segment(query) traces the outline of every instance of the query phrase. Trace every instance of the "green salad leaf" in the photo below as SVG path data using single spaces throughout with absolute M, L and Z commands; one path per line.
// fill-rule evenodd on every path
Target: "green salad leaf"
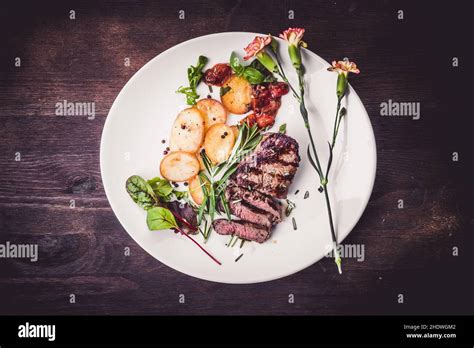
M 157 198 L 152 188 L 149 183 L 138 175 L 133 175 L 127 179 L 126 184 L 126 189 L 128 193 L 134 202 L 141 207 L 146 210 L 148 210 L 154 206 L 157 202 Z
M 148 184 L 150 185 L 154 192 L 156 196 L 158 196 L 161 200 L 165 201 L 169 201 L 173 192 L 173 188 L 171 184 L 168 180 L 159 177 L 155 177 L 155 178 L 148 180 Z
M 147 218 L 146 220 L 148 228 L 152 231 L 159 230 L 174 228 L 178 227 L 175 219 L 173 215 L 170 210 L 162 207 L 153 207 L 147 211 Z
M 208 60 L 208 58 L 201 55 L 198 59 L 196 66 L 191 65 L 187 71 L 189 85 L 188 87 L 182 86 L 178 88 L 177 92 L 186 95 L 186 101 L 188 105 L 195 105 L 196 101 L 199 97 L 196 91 L 196 89 L 201 80 L 203 75 L 203 71 L 202 71 Z

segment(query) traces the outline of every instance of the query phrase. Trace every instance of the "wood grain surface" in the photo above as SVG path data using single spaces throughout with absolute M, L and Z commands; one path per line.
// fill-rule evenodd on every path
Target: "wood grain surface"
M 376 1 L 166 1 L 70 2 L 29 3 L 18 1 L 0 4 L 0 242 L 39 244 L 39 260 L 0 259 L 0 314 L 223 314 L 228 315 L 261 314 L 331 315 L 356 314 L 467 314 L 473 312 L 472 285 L 473 268 L 472 243 L 472 4 L 468 2 Z M 328 61 L 347 56 L 356 61 L 363 72 L 350 80 L 368 111 L 375 133 L 378 157 L 377 174 L 373 193 L 364 215 L 345 242 L 365 245 L 365 262 L 344 259 L 344 274 L 338 275 L 331 259 L 325 259 L 294 275 L 271 282 L 251 285 L 225 285 L 194 279 L 166 267 L 142 250 L 120 225 L 108 203 L 102 185 L 99 164 L 99 144 L 105 119 L 114 99 L 131 76 L 157 54 L 185 40 L 214 32 L 243 31 L 278 33 L 289 26 L 306 28 L 305 40 L 311 49 Z M 390 100 L 421 103 L 421 118 L 380 116 L 380 103 Z M 64 101 L 96 102 L 96 118 L 55 115 L 55 103 Z M 178 302 L 180 293 L 186 296 L 185 305 Z M 460 66 L 452 67 L 453 57 L 458 57 Z M 75 10 L 75 20 L 69 19 L 69 10 Z M 185 19 L 179 20 L 179 10 L 185 10 Z M 21 58 L 21 67 L 15 67 L 15 57 Z M 452 161 L 453 152 L 459 153 L 459 161 Z M 125 246 L 130 248 L 131 256 L 124 256 Z M 76 303 L 70 304 L 70 293 L 76 296 Z M 288 303 L 289 294 L 294 294 L 295 303 Z M 459 255 L 453 257 L 453 247 L 458 247 Z M 398 10 L 403 10 L 404 19 L 398 19 Z M 403 294 L 404 303 L 398 303 L 398 294 Z M 294 11 L 294 19 L 288 19 L 289 10 Z M 130 58 L 130 66 L 123 65 L 126 57 Z M 75 208 L 70 208 L 70 200 L 75 200 Z M 404 207 L 397 207 L 402 198 Z

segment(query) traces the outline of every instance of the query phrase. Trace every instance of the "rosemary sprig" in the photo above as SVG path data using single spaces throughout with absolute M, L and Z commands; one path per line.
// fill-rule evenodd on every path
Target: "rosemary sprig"
M 287 206 L 285 210 L 285 214 L 288 218 L 289 217 L 291 213 L 296 206 L 296 204 L 290 200 L 286 198 Z

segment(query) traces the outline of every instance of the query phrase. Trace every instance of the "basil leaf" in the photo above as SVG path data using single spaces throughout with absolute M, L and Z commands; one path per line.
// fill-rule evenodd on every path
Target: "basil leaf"
M 173 228 L 177 227 L 177 224 L 173 215 L 170 210 L 162 207 L 154 207 L 149 209 L 147 213 L 147 220 L 146 218 L 148 228 L 152 231 L 157 230 L 161 230 Z
M 273 73 L 272 73 L 262 65 L 258 59 L 254 59 L 249 66 L 256 69 L 257 70 L 265 76 L 263 82 L 276 82 L 277 80 Z
M 146 210 L 148 210 L 154 206 L 157 202 L 157 198 L 151 186 L 144 179 L 137 175 L 133 175 L 127 179 L 126 184 L 126 189 L 128 193 L 134 202 L 141 207 Z
M 230 57 L 230 61 L 229 63 L 231 67 L 231 68 L 234 72 L 236 74 L 239 76 L 241 76 L 245 68 L 241 65 L 240 60 L 236 53 L 234 52 L 232 52 Z
M 286 134 L 286 126 L 287 126 L 285 122 L 284 124 L 280 125 L 279 129 L 279 133 L 282 134 Z
M 254 84 L 259 84 L 263 82 L 265 78 L 265 77 L 261 72 L 256 69 L 249 66 L 248 66 L 244 68 L 243 76 L 249 83 Z
M 221 87 L 220 90 L 220 95 L 221 97 L 231 90 L 231 87 L 227 86 L 223 87 Z

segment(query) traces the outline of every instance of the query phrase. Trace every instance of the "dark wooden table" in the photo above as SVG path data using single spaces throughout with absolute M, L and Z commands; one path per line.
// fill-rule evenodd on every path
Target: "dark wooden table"
M 68 3 L 30 4 L 17 1 L 0 5 L 0 242 L 39 244 L 39 260 L 35 263 L 19 259 L 0 259 L 0 314 L 379 314 L 472 314 L 472 278 L 473 274 L 471 205 L 472 193 L 472 6 L 471 2 L 317 1 L 191 1 Z M 132 75 L 157 54 L 181 42 L 201 35 L 224 31 L 249 31 L 278 33 L 289 26 L 304 26 L 309 47 L 327 60 L 348 56 L 358 63 L 363 73 L 351 80 L 371 118 L 377 143 L 378 165 L 374 191 L 365 213 L 345 242 L 365 245 L 366 261 L 344 260 L 344 275 L 338 275 L 331 260 L 325 259 L 297 274 L 272 282 L 250 285 L 225 285 L 193 279 L 161 264 L 136 245 L 114 216 L 103 190 L 99 166 L 99 145 L 105 118 L 117 94 Z M 55 103 L 65 101 L 96 103 L 96 118 L 55 116 Z M 389 101 L 421 103 L 421 118 L 380 116 L 380 104 Z M 178 303 L 179 293 L 186 295 L 186 304 Z M 131 247 L 131 256 L 124 256 L 124 247 Z M 21 67 L 15 67 L 15 57 L 21 58 Z M 292 305 L 287 299 L 290 293 L 296 298 Z M 184 10 L 185 19 L 179 20 L 179 11 Z M 70 294 L 75 294 L 75 304 L 70 304 Z M 453 57 L 458 57 L 459 66 L 453 66 Z M 294 20 L 287 18 L 290 10 L 294 11 Z M 124 66 L 124 58 L 130 58 L 130 66 Z M 453 152 L 458 152 L 459 160 L 453 161 Z M 70 19 L 70 10 L 75 10 L 75 19 Z M 458 256 L 453 255 L 453 247 L 458 248 Z M 397 302 L 401 293 L 405 303 Z

